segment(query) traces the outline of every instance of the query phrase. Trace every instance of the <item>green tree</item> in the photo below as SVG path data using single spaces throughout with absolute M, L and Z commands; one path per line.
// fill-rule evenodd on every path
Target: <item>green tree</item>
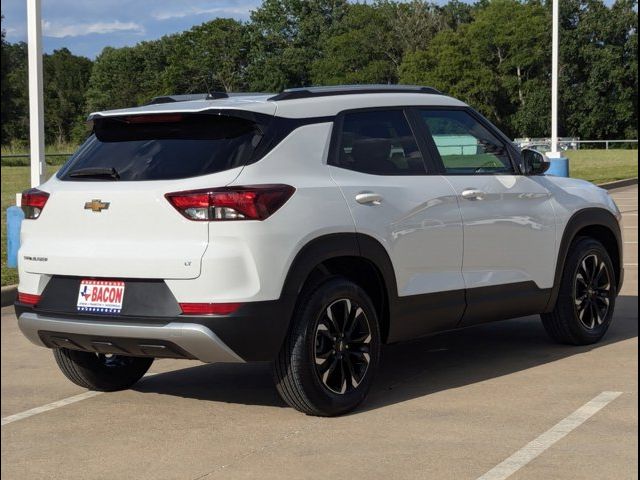
M 403 54 L 427 49 L 433 37 L 441 31 L 457 27 L 458 19 L 450 18 L 453 12 L 446 10 L 446 6 L 442 8 L 433 3 L 422 0 L 413 0 L 409 2 L 392 3 L 392 9 L 386 8 L 386 14 L 392 16 L 391 25 L 394 43 L 399 46 Z
M 173 37 L 164 37 L 158 41 L 142 42 L 133 47 L 124 47 L 120 48 L 106 47 L 96 59 L 93 66 L 86 95 L 86 111 L 93 111 L 111 108 L 120 108 L 136 106 L 148 102 L 152 97 L 177 92 L 167 91 L 163 86 L 163 78 L 167 64 L 168 51 Z
M 346 0 L 265 0 L 262 5 L 251 14 L 249 64 L 247 70 L 249 88 L 255 91 L 279 91 L 284 88 L 308 85 L 312 83 L 310 68 L 311 63 L 322 54 L 325 37 L 339 26 L 348 6 Z
M 473 21 L 473 14 L 474 10 L 478 4 L 473 5 L 457 0 L 451 0 L 440 7 L 447 26 L 452 29 L 455 30 L 462 25 L 470 23 Z
M 414 0 L 408 3 L 383 1 L 372 4 L 350 4 L 340 23 L 323 41 L 324 51 L 311 67 L 313 84 L 367 83 L 396 83 L 398 79 L 398 71 L 404 55 L 411 52 L 427 49 L 431 41 L 438 32 L 449 29 L 447 22 L 442 10 L 434 4 L 420 0 Z
M 406 56 L 400 70 L 400 80 L 405 83 L 420 83 L 434 86 L 475 106 L 510 135 L 543 135 L 545 122 L 538 119 L 545 118 L 548 110 L 545 94 L 548 80 L 550 39 L 549 30 L 550 19 L 547 10 L 537 2 L 523 3 L 516 0 L 495 0 L 475 12 L 474 22 L 460 26 L 457 31 L 443 31 L 434 38 L 429 49 L 410 53 Z
M 11 43 L 6 42 L 2 45 L 3 53 L 3 61 L 6 69 L 3 74 L 2 83 L 2 145 L 17 143 L 27 144 L 29 130 L 28 113 L 28 87 L 27 64 L 27 46 L 25 42 Z
M 0 93 L 1 103 L 0 114 L 1 136 L 1 143 L 4 144 L 7 138 L 6 125 L 9 119 L 9 111 L 11 108 L 11 96 L 9 86 L 7 79 L 9 71 L 9 57 L 7 49 L 8 45 L 5 39 L 6 35 L 5 29 L 3 27 L 1 30 L 0 57 Z M 4 15 L 0 16 L 2 23 L 4 23 Z
M 561 110 L 562 114 L 561 133 L 572 136 L 601 139 L 612 138 L 637 138 L 638 106 L 637 27 L 638 23 L 637 2 L 629 0 L 616 0 L 609 9 L 601 0 L 566 0 L 561 5 L 562 26 L 561 35 Z
M 330 85 L 334 84 L 393 83 L 397 81 L 396 64 L 401 56 L 401 46 L 394 41 L 392 5 L 388 4 L 354 4 L 349 6 L 347 13 L 342 20 L 339 31 L 332 35 L 328 35 L 324 43 L 324 53 L 311 64 L 312 83 Z
M 172 47 L 167 56 L 167 66 L 162 77 L 165 90 L 182 93 L 203 92 L 208 90 L 239 91 L 246 88 L 246 71 L 248 60 L 248 34 L 246 26 L 232 19 L 217 19 L 195 27 L 176 37 L 172 43 Z
M 43 59 L 44 79 L 45 132 L 47 143 L 55 143 L 60 144 L 71 140 L 75 129 L 77 135 L 77 126 L 85 121 L 84 102 L 84 93 L 87 87 L 93 63 L 87 58 L 73 55 L 67 48 L 54 51 L 51 55 L 45 55 Z

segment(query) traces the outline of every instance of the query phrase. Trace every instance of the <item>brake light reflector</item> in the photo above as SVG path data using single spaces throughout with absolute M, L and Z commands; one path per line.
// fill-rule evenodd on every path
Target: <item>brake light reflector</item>
M 26 304 L 31 306 L 35 306 L 39 301 L 40 299 L 40 295 L 29 294 L 18 292 L 18 301 L 21 303 Z
M 191 220 L 199 221 L 252 220 L 263 220 L 267 218 L 285 204 L 295 191 L 294 186 L 279 185 L 261 185 L 218 188 L 169 193 L 164 196 L 182 215 Z
M 37 219 L 40 215 L 49 197 L 49 193 L 33 188 L 22 192 L 21 198 L 21 207 L 25 215 L 25 219 Z
M 183 314 L 196 315 L 226 315 L 235 312 L 242 305 L 239 303 L 179 303 Z

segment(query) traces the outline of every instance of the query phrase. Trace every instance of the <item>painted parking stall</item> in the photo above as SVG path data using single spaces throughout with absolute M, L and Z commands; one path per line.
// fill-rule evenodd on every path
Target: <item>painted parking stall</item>
M 119 314 L 122 309 L 122 304 L 124 295 L 125 285 L 125 281 L 87 280 L 81 280 L 77 303 L 77 311 L 84 312 L 110 314 Z

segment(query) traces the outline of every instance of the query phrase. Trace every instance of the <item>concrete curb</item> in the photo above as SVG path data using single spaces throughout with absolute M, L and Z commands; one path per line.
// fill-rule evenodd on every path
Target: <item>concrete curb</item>
M 610 182 L 602 184 L 599 184 L 600 187 L 609 190 L 630 186 L 638 184 L 638 177 L 635 178 L 619 180 L 618 181 Z
M 8 306 L 13 304 L 16 299 L 17 295 L 17 285 L 10 285 L 8 286 L 1 287 L 1 306 L 3 307 Z

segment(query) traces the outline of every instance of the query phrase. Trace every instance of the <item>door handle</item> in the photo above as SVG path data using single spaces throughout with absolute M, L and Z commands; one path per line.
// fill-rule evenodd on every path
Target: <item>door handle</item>
M 485 192 L 477 189 L 470 188 L 462 191 L 461 195 L 464 199 L 471 200 L 483 200 L 486 194 Z
M 356 201 L 361 204 L 365 204 L 380 205 L 382 200 L 382 196 L 378 194 L 371 192 L 363 192 L 356 195 L 355 198 Z

